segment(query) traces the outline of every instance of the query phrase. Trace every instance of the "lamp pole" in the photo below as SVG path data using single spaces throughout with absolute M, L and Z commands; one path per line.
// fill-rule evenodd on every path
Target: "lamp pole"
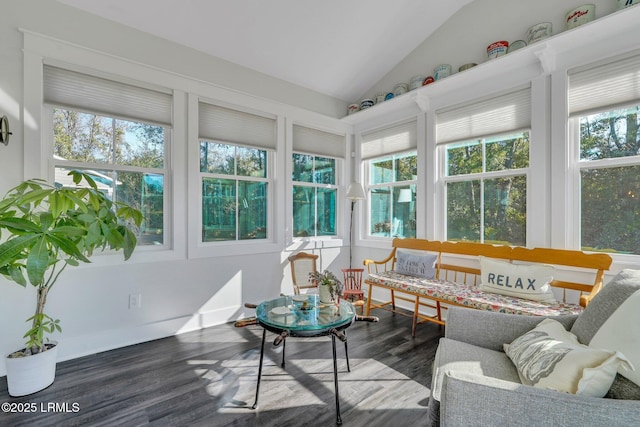
M 353 219 L 355 204 L 358 200 L 365 200 L 365 195 L 364 190 L 361 184 L 353 181 L 350 185 L 347 191 L 346 198 L 351 200 L 350 225 L 349 242 L 350 240 L 349 253 L 349 267 L 351 270 L 352 266 L 353 226 Z

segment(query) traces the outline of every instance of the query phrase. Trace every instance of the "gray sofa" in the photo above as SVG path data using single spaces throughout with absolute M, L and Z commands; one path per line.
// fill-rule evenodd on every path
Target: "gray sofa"
M 640 387 L 619 374 L 605 398 L 586 397 L 522 384 L 515 366 L 503 351 L 503 344 L 508 343 L 534 328 L 544 318 L 481 311 L 463 308 L 452 308 L 448 311 L 445 337 L 440 340 L 433 366 L 433 377 L 428 409 L 430 426 L 492 426 L 496 425 L 521 426 L 640 426 Z M 614 311 L 632 295 L 640 290 L 640 271 L 624 270 L 600 291 L 585 310 L 578 316 L 555 317 L 584 344 L 588 345 L 594 335 Z M 640 341 L 640 326 L 629 324 L 629 335 Z

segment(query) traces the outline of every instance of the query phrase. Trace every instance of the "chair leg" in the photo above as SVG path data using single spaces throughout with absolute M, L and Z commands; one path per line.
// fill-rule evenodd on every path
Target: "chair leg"
M 284 368 L 285 366 L 285 359 L 286 341 L 286 337 L 283 341 L 283 345 L 282 358 L 281 367 Z

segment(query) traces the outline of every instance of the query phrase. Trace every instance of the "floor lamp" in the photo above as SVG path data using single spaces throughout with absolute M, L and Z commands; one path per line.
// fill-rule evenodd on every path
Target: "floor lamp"
M 355 203 L 359 200 L 365 200 L 365 194 L 361 183 L 354 182 L 349 185 L 346 196 L 347 199 L 351 200 L 350 226 L 350 236 L 349 259 L 349 268 L 352 269 L 352 253 L 353 231 L 353 219 Z

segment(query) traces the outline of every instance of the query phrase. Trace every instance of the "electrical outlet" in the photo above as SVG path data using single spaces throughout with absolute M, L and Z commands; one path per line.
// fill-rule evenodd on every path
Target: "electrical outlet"
M 140 308 L 141 306 L 141 295 L 142 294 L 139 293 L 135 294 L 130 294 L 129 297 L 129 309 Z

